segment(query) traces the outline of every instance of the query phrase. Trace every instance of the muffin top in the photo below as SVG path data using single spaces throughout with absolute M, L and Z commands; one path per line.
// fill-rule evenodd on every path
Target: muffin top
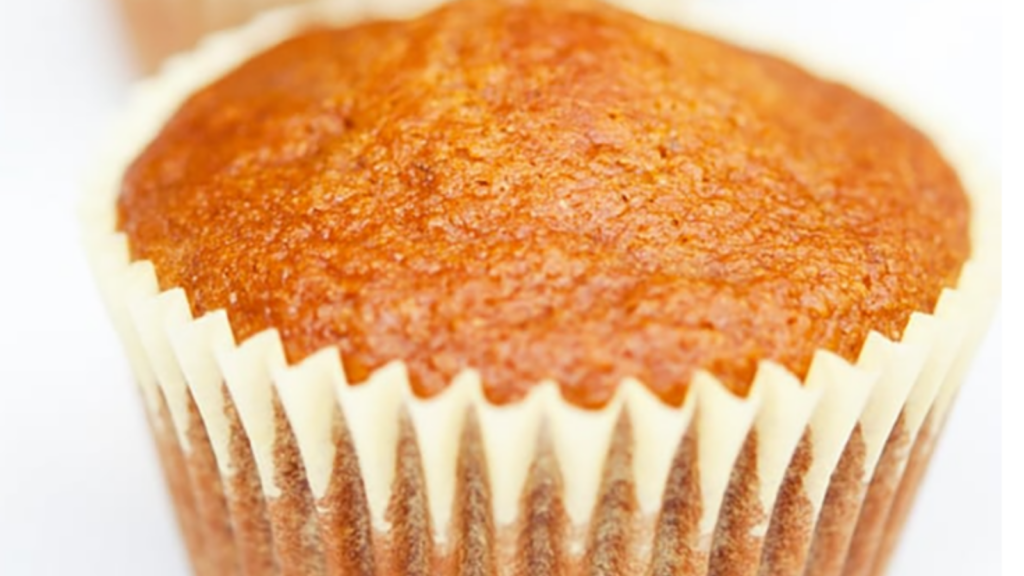
M 183 287 L 196 315 L 224 308 L 239 341 L 270 327 L 279 330 L 289 361 L 296 362 L 326 346 L 338 346 L 349 381 L 358 382 L 389 361 L 404 360 L 417 395 L 433 396 L 465 367 L 479 370 L 487 399 L 499 404 L 522 398 L 538 381 L 555 380 L 568 401 L 587 408 L 606 404 L 624 377 L 636 377 L 668 404 L 681 403 L 694 370 L 707 369 L 738 395 L 747 393 L 759 360 L 770 359 L 803 376 L 816 349 L 828 349 L 854 361 L 870 329 L 897 339 L 913 311 L 931 311 L 942 288 L 953 285 L 969 251 L 967 200 L 957 177 L 926 137 L 880 105 L 839 84 L 821 80 L 788 63 L 587 0 L 551 2 L 462 0 L 410 21 L 365 23 L 341 29 L 313 29 L 260 54 L 187 100 L 126 172 L 117 209 L 133 258 L 152 260 L 162 288 Z

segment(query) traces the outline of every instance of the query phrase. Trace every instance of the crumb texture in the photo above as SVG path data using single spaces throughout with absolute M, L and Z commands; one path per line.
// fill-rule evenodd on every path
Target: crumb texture
M 543 2 L 460 0 L 412 21 L 370 23 L 306 32 L 254 58 L 189 99 L 127 171 L 119 201 L 119 221 L 135 258 L 153 260 L 162 288 L 181 286 L 198 314 L 225 307 L 239 341 L 270 327 L 278 329 L 291 362 L 335 344 L 353 383 L 394 358 L 406 361 L 416 394 L 434 396 L 464 367 L 478 368 L 491 402 L 513 402 L 543 379 L 558 381 L 567 400 L 591 408 L 606 403 L 623 377 L 636 376 L 667 403 L 681 403 L 694 370 L 708 369 L 738 394 L 746 394 L 759 360 L 770 358 L 802 376 L 820 347 L 854 360 L 869 329 L 897 339 L 913 311 L 930 312 L 943 286 L 951 286 L 969 253 L 967 201 L 955 174 L 923 135 L 872 100 L 775 59 L 586 0 Z

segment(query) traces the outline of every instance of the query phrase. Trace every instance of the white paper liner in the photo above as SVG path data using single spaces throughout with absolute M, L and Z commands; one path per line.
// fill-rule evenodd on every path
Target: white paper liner
M 700 548 L 709 551 L 738 457 L 752 429 L 756 435 L 757 504 L 765 515 L 751 530 L 755 538 L 765 537 L 774 503 L 801 438 L 811 438 L 811 465 L 799 481 L 815 517 L 823 506 L 837 466 L 855 429 L 863 448 L 861 497 L 867 492 L 897 419 L 912 446 L 927 420 L 935 429 L 944 419 L 998 295 L 999 256 L 998 199 L 985 167 L 918 107 L 903 107 L 860 70 L 852 71 L 818 51 L 789 47 L 790 40 L 739 17 L 734 10 L 703 4 L 685 9 L 661 0 L 645 1 L 641 11 L 785 56 L 828 77 L 843 80 L 882 100 L 924 128 L 957 168 L 973 201 L 973 253 L 955 290 L 944 291 L 933 314 L 915 313 L 898 343 L 871 332 L 855 366 L 824 350 L 817 354 L 803 382 L 778 365 L 762 362 L 747 398 L 735 397 L 709 373 L 697 373 L 682 407 L 665 406 L 640 383 L 627 379 L 604 410 L 580 410 L 562 399 L 554 382 L 537 385 L 522 402 L 498 407 L 485 402 L 476 373 L 464 372 L 441 395 L 423 400 L 412 394 L 403 364 L 396 362 L 377 370 L 365 384 L 349 386 L 336 349 L 325 349 L 294 366 L 287 365 L 278 334 L 271 329 L 237 345 L 223 310 L 193 320 L 185 293 L 180 288 L 159 293 L 151 262 L 130 262 L 125 237 L 116 231 L 114 207 L 123 170 L 189 93 L 309 22 L 350 23 L 367 17 L 408 17 L 435 5 L 435 1 L 324 4 L 270 13 L 237 31 L 211 37 L 194 53 L 171 60 L 160 76 L 139 85 L 100 173 L 90 188 L 83 211 L 87 245 L 104 297 L 120 334 L 158 435 L 170 425 L 183 452 L 189 453 L 190 401 L 195 402 L 222 477 L 230 480 L 238 466 L 231 445 L 234 433 L 225 402 L 232 402 L 250 445 L 264 496 L 272 503 L 283 495 L 279 480 L 281 430 L 275 419 L 275 402 L 284 410 L 312 496 L 317 502 L 328 496 L 337 468 L 337 421 L 341 418 L 356 453 L 370 517 L 377 533 L 388 534 L 403 413 L 415 432 L 434 540 L 443 548 L 452 536 L 465 417 L 473 412 L 484 454 L 491 512 L 498 529 L 515 525 L 540 436 L 547 438 L 559 470 L 565 511 L 575 531 L 569 541 L 570 555 L 578 559 L 587 551 L 587 535 L 607 480 L 605 465 L 622 414 L 629 414 L 631 485 L 639 516 L 656 525 L 680 445 L 663 439 L 696 438 Z M 165 402 L 171 423 L 158 417 Z M 897 457 L 899 474 L 909 454 Z M 813 555 L 814 541 L 803 546 Z

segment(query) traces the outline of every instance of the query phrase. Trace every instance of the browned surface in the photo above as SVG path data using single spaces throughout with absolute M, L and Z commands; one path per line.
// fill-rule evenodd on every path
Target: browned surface
M 545 3 L 466 0 L 405 23 L 375 23 L 305 34 L 265 53 L 191 98 L 127 172 L 119 209 L 134 257 L 153 259 L 162 287 L 183 286 L 197 314 L 225 307 L 239 340 L 271 326 L 280 329 L 289 359 L 296 361 L 326 345 L 339 345 L 350 381 L 358 382 L 390 359 L 405 359 L 418 395 L 435 395 L 462 367 L 478 367 L 492 402 L 515 401 L 540 379 L 555 378 L 570 401 L 590 407 L 606 402 L 623 376 L 637 376 L 668 402 L 680 403 L 694 368 L 708 368 L 736 391 L 745 394 L 759 359 L 774 359 L 802 376 L 818 347 L 855 359 L 869 327 L 896 338 L 913 310 L 930 310 L 941 287 L 951 284 L 968 252 L 966 201 L 955 176 L 925 138 L 884 109 L 841 86 L 820 81 L 789 65 L 585 0 Z

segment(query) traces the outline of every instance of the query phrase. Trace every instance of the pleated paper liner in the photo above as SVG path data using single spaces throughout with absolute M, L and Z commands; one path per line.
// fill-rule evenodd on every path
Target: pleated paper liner
M 186 294 L 180 288 L 161 292 L 150 261 L 130 261 L 126 238 L 115 229 L 115 204 L 123 171 L 189 93 L 311 22 L 345 24 L 369 18 L 413 16 L 429 6 L 373 3 L 320 5 L 271 13 L 240 30 L 210 38 L 197 52 L 173 60 L 158 77 L 140 85 L 83 208 L 86 240 L 99 283 L 141 390 L 193 565 L 200 575 L 491 574 L 873 575 L 883 573 L 937 437 L 988 320 L 999 287 L 998 198 L 985 168 L 939 123 L 927 122 L 919 107 L 900 109 L 891 98 L 883 100 L 925 128 L 956 166 L 973 198 L 973 253 L 955 290 L 944 290 L 932 314 L 915 313 L 898 343 L 871 332 L 855 365 L 821 350 L 802 381 L 778 365 L 761 363 L 748 397 L 735 397 L 710 374 L 697 373 L 682 407 L 665 406 L 639 382 L 625 381 L 604 410 L 582 410 L 561 399 L 556 383 L 541 383 L 521 402 L 496 407 L 484 400 L 477 374 L 467 370 L 436 398 L 420 399 L 411 392 L 403 365 L 398 361 L 377 370 L 365 384 L 348 385 L 337 349 L 325 349 L 296 365 L 287 365 L 278 334 L 271 330 L 236 344 L 224 310 L 193 319 Z M 865 90 L 871 83 L 812 50 L 787 48 L 773 33 L 723 7 L 672 15 L 669 4 L 648 1 L 643 11 L 776 53 Z

